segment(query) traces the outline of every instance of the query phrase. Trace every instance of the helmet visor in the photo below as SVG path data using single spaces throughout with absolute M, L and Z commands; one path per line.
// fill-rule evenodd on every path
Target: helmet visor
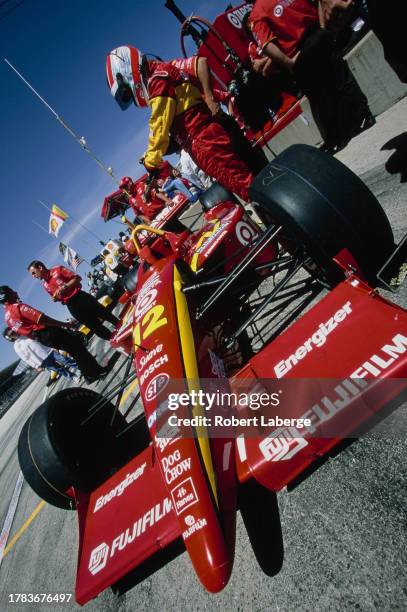
M 133 96 L 131 88 L 129 84 L 125 83 L 121 80 L 117 79 L 117 88 L 114 97 L 116 101 L 119 105 L 122 110 L 126 110 L 133 102 Z

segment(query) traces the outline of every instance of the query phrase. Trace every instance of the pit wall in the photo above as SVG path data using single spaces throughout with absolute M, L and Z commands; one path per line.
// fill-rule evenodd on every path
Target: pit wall
M 376 116 L 393 106 L 398 101 L 407 95 L 407 84 L 401 82 L 385 60 L 382 46 L 373 32 L 369 32 L 345 57 L 358 83 L 368 99 L 371 111 Z M 296 143 L 304 143 L 312 145 L 319 145 L 322 139 L 313 119 L 308 100 L 304 98 L 300 101 L 304 112 L 268 142 L 268 147 L 265 148 L 266 155 L 271 159 L 289 146 Z

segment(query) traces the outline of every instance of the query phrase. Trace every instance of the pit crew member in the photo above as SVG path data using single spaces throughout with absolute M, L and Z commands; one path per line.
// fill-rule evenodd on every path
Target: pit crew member
M 91 353 L 87 351 L 79 337 L 68 330 L 63 328 L 69 327 L 68 323 L 59 321 L 49 317 L 40 311 L 26 304 L 22 303 L 17 293 L 8 286 L 2 285 L 0 289 L 0 304 L 5 305 L 5 322 L 8 327 L 19 335 L 29 337 L 50 348 L 60 349 L 69 353 L 75 360 L 81 373 L 89 384 L 97 380 L 107 374 L 108 369 L 99 365 Z
M 249 18 L 249 24 L 255 38 L 264 54 L 278 67 L 283 68 L 293 75 L 299 85 L 309 99 L 314 117 L 323 137 L 328 150 L 334 152 L 344 147 L 352 137 L 373 125 L 375 121 L 369 109 L 367 99 L 358 85 L 345 61 L 341 58 L 335 47 L 335 37 L 333 33 L 320 27 L 320 17 L 317 3 L 313 3 L 309 0 L 293 0 L 289 2 L 277 0 L 256 0 Z
M 58 266 L 48 269 L 43 262 L 34 259 L 27 268 L 33 277 L 43 281 L 43 287 L 51 296 L 54 301 L 58 301 L 64 304 L 75 319 L 83 324 L 99 337 L 108 341 L 111 337 L 113 333 L 106 326 L 102 325 L 101 320 L 111 322 L 115 327 L 120 321 L 107 309 L 99 303 L 95 297 L 82 290 L 81 277 L 73 272 L 62 266 Z
M 404 0 L 393 0 L 387 3 L 382 0 L 367 0 L 369 23 L 377 37 L 378 37 L 383 46 L 385 58 L 402 82 L 407 82 L 407 48 L 405 32 L 405 14 L 406 6 Z M 342 21 L 346 18 L 346 14 L 351 11 L 354 4 L 353 0 L 320 0 L 322 18 L 324 27 L 335 30 Z

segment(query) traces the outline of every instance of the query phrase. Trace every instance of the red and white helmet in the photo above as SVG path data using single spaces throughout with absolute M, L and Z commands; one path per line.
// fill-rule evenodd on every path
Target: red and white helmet
M 148 95 L 145 80 L 145 57 L 137 48 L 129 46 L 120 46 L 109 53 L 107 57 L 106 68 L 108 85 L 113 96 L 122 110 L 126 110 L 130 106 L 133 101 L 138 107 L 146 107 L 148 104 Z

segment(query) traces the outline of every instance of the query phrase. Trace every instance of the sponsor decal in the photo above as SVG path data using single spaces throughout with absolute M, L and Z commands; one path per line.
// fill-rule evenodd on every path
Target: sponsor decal
M 288 428 L 279 428 L 273 431 L 271 435 L 263 440 L 259 445 L 260 450 L 267 461 L 276 462 L 290 459 L 301 450 L 308 445 L 308 441 L 304 439 L 295 427 L 290 427 Z
M 170 498 L 165 498 L 162 502 L 158 503 L 147 511 L 143 516 L 138 518 L 133 524 L 122 532 L 111 542 L 110 546 L 105 543 L 99 545 L 91 552 L 88 566 L 90 573 L 95 574 L 105 567 L 108 561 L 115 556 L 117 552 L 122 551 L 144 533 L 148 529 L 163 519 L 171 511 L 172 505 Z
M 94 507 L 93 514 L 99 510 L 113 499 L 113 498 L 121 496 L 126 489 L 134 482 L 143 475 L 146 466 L 146 462 L 141 465 L 133 472 L 127 474 L 124 480 L 123 480 L 115 487 L 108 493 L 99 497 L 96 502 Z
M 229 21 L 235 28 L 240 29 L 242 28 L 242 24 L 244 16 L 252 10 L 253 4 L 247 4 L 243 6 L 234 10 L 234 11 L 227 13 L 227 17 Z
M 173 452 L 173 453 L 166 457 L 161 457 L 161 465 L 164 471 L 164 476 L 167 484 L 171 484 L 175 480 L 191 468 L 191 458 L 182 459 L 181 455 L 178 449 Z
M 226 235 L 227 237 L 228 231 L 229 230 L 225 229 L 220 233 L 219 233 L 215 236 L 213 240 L 209 240 L 205 245 L 205 251 L 203 254 L 203 258 L 208 258 L 217 247 L 223 240 Z
M 363 378 L 369 375 L 378 376 L 398 359 L 401 355 L 405 353 L 407 349 L 407 337 L 399 333 L 391 339 L 392 344 L 386 344 L 380 348 L 378 352 L 372 355 L 350 375 L 350 378 Z
M 167 354 L 164 354 L 156 359 L 144 370 L 140 377 L 140 385 L 143 384 L 146 379 L 158 368 L 166 363 L 168 363 L 168 358 Z
M 89 560 L 88 568 L 92 575 L 95 575 L 105 567 L 107 563 L 109 552 L 109 547 L 106 543 L 102 543 L 92 550 Z
M 274 16 L 278 18 L 282 16 L 284 11 L 283 5 L 279 4 L 275 6 L 273 12 Z
M 157 289 L 153 288 L 143 293 L 144 294 L 137 299 L 135 310 L 135 315 L 137 319 L 138 319 L 147 312 L 153 305 L 154 307 L 158 292 Z
M 139 365 L 140 373 L 147 363 L 148 363 L 161 352 L 163 348 L 163 344 L 159 344 L 151 350 L 149 351 L 147 355 L 143 355 L 139 361 Z
M 219 220 L 215 220 L 211 222 L 213 225 L 213 227 L 202 233 L 198 241 L 195 246 L 193 255 L 191 261 L 191 268 L 194 272 L 197 270 L 199 257 L 200 253 L 209 245 L 213 237 L 217 238 L 216 237 L 222 230 L 222 226 Z
M 152 334 L 160 327 L 168 323 L 168 319 L 163 315 L 165 311 L 164 306 L 160 304 L 155 304 L 143 316 L 141 321 L 136 322 L 133 331 L 133 338 L 136 348 L 140 346 L 144 340 L 148 338 Z
M 276 429 L 270 436 L 266 438 L 259 444 L 259 448 L 266 460 L 271 461 L 289 460 L 309 443 L 302 436 L 315 433 L 322 424 L 329 421 L 352 403 L 372 382 L 372 378 L 377 378 L 398 359 L 407 352 L 407 337 L 399 333 L 392 338 L 391 343 L 386 343 L 375 353 L 352 373 L 349 378 L 344 380 L 336 386 L 330 394 L 326 394 L 300 416 L 303 421 L 308 420 L 310 424 L 304 424 L 305 430 L 300 432 L 294 427 Z
M 151 428 L 156 422 L 158 417 L 165 413 L 167 409 L 167 402 L 162 402 L 157 408 L 157 409 L 152 412 L 149 416 L 147 420 L 148 427 Z
M 367 387 L 369 383 L 362 379 L 346 379 L 336 386 L 330 395 L 325 395 L 315 404 L 310 407 L 302 416 L 311 423 L 304 425 L 308 433 L 314 433 L 321 424 L 328 421 L 338 413 L 347 407 L 357 396 L 361 394 L 361 391 Z
M 182 533 L 184 540 L 188 539 L 192 534 L 200 530 L 208 524 L 205 518 L 201 518 L 197 519 L 192 515 L 187 515 L 184 520 L 187 525 L 188 525 L 188 529 Z
M 171 494 L 173 502 L 173 505 L 177 515 L 179 515 L 187 509 L 198 501 L 198 499 L 194 485 L 191 476 L 182 482 L 171 490 Z
M 138 294 L 135 306 L 135 316 L 136 320 L 143 316 L 155 303 L 157 295 L 157 290 L 154 288 L 162 282 L 158 273 L 159 272 L 154 272 L 151 276 L 143 285 Z
M 144 294 L 161 283 L 161 280 L 158 272 L 156 270 L 143 284 L 143 285 L 138 294 L 138 298 L 143 298 Z
M 351 314 L 352 310 L 350 301 L 348 301 L 331 317 L 324 323 L 320 323 L 317 330 L 300 346 L 290 356 L 276 364 L 273 368 L 277 378 L 281 378 L 296 366 L 298 362 L 308 355 L 313 350 L 320 348 L 326 343 L 328 335 L 342 322 Z
M 235 230 L 237 239 L 241 244 L 245 246 L 251 243 L 259 235 L 257 231 L 248 223 L 244 221 L 239 221 L 236 225 Z
M 172 437 L 160 437 L 156 435 L 155 437 L 154 435 L 154 441 L 155 443 L 159 448 L 161 452 L 168 446 L 175 442 L 175 441 L 179 439 L 180 438 Z M 179 429 L 177 428 L 173 428 L 175 434 L 179 433 Z
M 153 378 L 149 383 L 146 389 L 145 394 L 146 399 L 149 401 L 153 400 L 168 384 L 170 379 L 169 375 L 166 373 L 160 373 Z

